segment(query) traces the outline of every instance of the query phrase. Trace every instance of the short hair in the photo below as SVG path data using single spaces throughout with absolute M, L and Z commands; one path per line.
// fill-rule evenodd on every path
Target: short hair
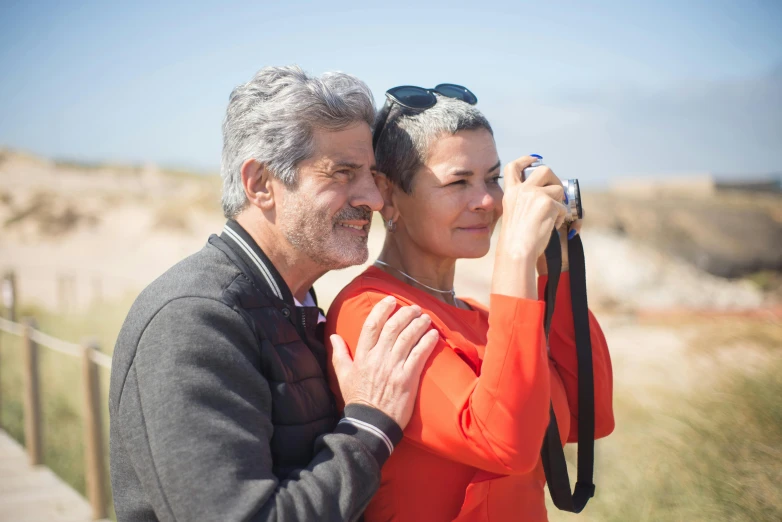
M 468 103 L 436 94 L 438 103 L 426 110 L 413 110 L 395 104 L 390 113 L 375 150 L 378 171 L 383 173 L 406 193 L 411 193 L 415 174 L 426 161 L 431 145 L 443 135 L 452 135 L 462 130 L 486 129 L 493 135 L 493 131 L 488 121 L 478 109 Z
M 288 186 L 295 187 L 298 179 L 297 165 L 313 153 L 313 130 L 317 128 L 335 131 L 347 128 L 358 122 L 366 122 L 371 128 L 375 115 L 374 101 L 371 91 L 366 84 L 354 76 L 339 72 L 328 72 L 319 77 L 308 76 L 299 66 L 264 67 L 248 82 L 237 86 L 231 94 L 223 125 L 223 145 L 221 175 L 223 181 L 222 200 L 223 213 L 228 218 L 237 216 L 246 206 L 247 202 L 241 178 L 241 166 L 247 159 L 254 159 L 266 166 L 274 176 Z

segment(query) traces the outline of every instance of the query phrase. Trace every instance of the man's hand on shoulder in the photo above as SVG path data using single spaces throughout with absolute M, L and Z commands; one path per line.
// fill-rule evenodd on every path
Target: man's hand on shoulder
M 351 358 L 348 348 L 343 339 L 335 334 L 330 337 L 333 348 L 332 361 L 346 406 L 352 404 L 362 404 L 381 410 L 404 429 L 411 417 L 421 375 L 425 364 L 440 337 L 436 330 L 430 329 L 431 319 L 416 305 L 403 307 L 392 315 L 397 303 L 393 296 L 389 296 L 376 304 L 364 323 L 356 348 L 355 357 Z

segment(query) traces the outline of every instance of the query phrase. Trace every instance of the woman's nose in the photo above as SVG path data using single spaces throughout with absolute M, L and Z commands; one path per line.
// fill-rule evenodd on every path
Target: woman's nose
M 484 188 L 482 188 L 478 194 L 476 194 L 472 202 L 471 210 L 478 211 L 492 211 L 496 208 L 497 201 L 493 195 L 489 191 Z

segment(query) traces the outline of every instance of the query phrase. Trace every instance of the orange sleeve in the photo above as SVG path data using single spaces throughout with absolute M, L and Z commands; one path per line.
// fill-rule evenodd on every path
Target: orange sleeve
M 555 311 L 552 320 L 549 339 L 550 355 L 555 364 L 556 370 L 561 379 L 565 389 L 571 417 L 567 442 L 578 442 L 578 367 L 575 340 L 575 335 L 571 303 L 570 282 L 567 272 L 563 272 L 558 284 Z M 612 403 L 613 391 L 612 365 L 605 337 L 596 319 L 590 309 L 589 314 L 589 322 L 592 351 L 594 379 L 595 426 L 595 438 L 608 436 L 615 428 Z M 540 276 L 538 284 L 539 297 L 543 300 L 548 276 Z
M 407 440 L 446 458 L 500 475 L 529 473 L 537 464 L 544 433 L 549 422 L 550 376 L 542 323 L 544 308 L 541 302 L 496 295 L 491 295 L 488 336 L 480 377 L 471 368 L 449 345 L 452 341 L 443 336 L 448 334 L 439 329 L 441 337 L 424 370 L 412 418 L 404 433 Z M 328 313 L 327 336 L 335 332 L 343 337 L 352 352 L 355 348 L 362 325 L 373 306 L 386 295 L 376 291 L 366 291 L 336 301 Z M 398 296 L 401 305 L 410 304 Z M 333 389 L 337 386 L 335 380 L 331 379 Z

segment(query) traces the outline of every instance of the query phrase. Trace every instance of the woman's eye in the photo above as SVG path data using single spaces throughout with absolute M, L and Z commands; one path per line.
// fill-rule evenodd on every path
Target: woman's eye
M 500 179 L 502 179 L 502 175 L 496 175 L 498 176 L 493 176 L 493 177 L 489 179 L 489 183 L 498 184 Z
M 459 179 L 461 180 L 458 180 L 448 184 L 448 186 L 461 185 L 466 185 L 467 183 L 467 181 L 463 179 Z

